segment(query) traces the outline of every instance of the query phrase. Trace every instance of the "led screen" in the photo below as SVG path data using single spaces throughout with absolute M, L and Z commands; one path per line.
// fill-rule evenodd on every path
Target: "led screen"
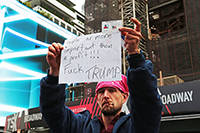
M 18 112 L 22 110 L 39 106 L 39 83 L 41 78 L 46 75 L 46 71 L 49 66 L 48 65 L 45 58 L 47 51 L 48 46 L 53 42 L 58 42 L 63 43 L 65 39 L 77 36 L 72 33 L 51 21 L 29 8 L 25 6 L 16 0 L 1 0 L 0 3 L 0 126 L 5 126 L 5 117 L 14 113 Z

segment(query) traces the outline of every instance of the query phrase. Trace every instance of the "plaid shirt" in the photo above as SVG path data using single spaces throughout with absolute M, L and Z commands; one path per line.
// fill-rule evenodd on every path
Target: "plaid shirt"
M 100 119 L 101 125 L 101 129 L 100 133 L 112 133 L 112 131 L 116 122 L 121 118 L 119 117 L 121 117 L 127 114 L 124 113 L 122 112 L 114 118 L 108 126 L 107 131 L 105 128 L 102 118 L 102 116 L 98 117 L 99 121 Z

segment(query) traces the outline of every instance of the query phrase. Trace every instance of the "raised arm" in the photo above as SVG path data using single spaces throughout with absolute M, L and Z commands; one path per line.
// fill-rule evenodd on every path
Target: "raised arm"
M 81 114 L 74 114 L 69 108 L 65 106 L 65 101 L 66 97 L 65 90 L 66 85 L 64 84 L 58 84 L 58 80 L 60 61 L 60 53 L 63 48 L 62 44 L 54 43 L 49 47 L 46 59 L 50 66 L 50 68 L 46 77 L 42 78 L 40 82 L 40 110 L 47 124 L 53 133 L 78 133 L 82 132 L 83 128 L 83 124 L 89 122 L 90 117 L 88 116 L 90 115 L 88 111 L 86 111 Z M 79 128 L 76 128 L 78 124 Z
M 139 132 L 152 133 L 157 133 L 159 132 L 160 122 L 161 117 L 162 105 L 159 94 L 158 95 L 157 88 L 157 80 L 156 76 L 152 74 L 153 69 L 153 65 L 151 61 L 145 59 L 143 52 L 138 49 L 139 42 L 141 37 L 141 26 L 140 22 L 136 19 L 130 19 L 136 24 L 136 28 L 135 29 L 125 28 L 121 28 L 119 29 L 125 37 L 125 46 L 129 54 L 127 58 L 130 66 L 128 70 L 127 71 L 127 77 L 129 90 L 130 94 L 131 112 L 131 116 L 136 132 L 141 133 Z

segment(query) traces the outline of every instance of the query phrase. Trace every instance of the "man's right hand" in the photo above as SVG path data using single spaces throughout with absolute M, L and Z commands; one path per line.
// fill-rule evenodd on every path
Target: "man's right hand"
M 124 42 L 125 40 L 125 46 L 127 51 L 129 55 L 139 53 L 139 51 L 138 47 L 141 37 L 142 37 L 141 32 L 141 23 L 135 18 L 131 18 L 131 21 L 136 24 L 136 25 L 135 29 L 123 27 L 119 28 L 119 31 L 121 31 L 121 34 L 125 37 Z
M 62 45 L 59 43 L 52 43 L 52 45 L 48 47 L 48 52 L 46 58 L 47 61 L 50 66 L 50 69 L 49 74 L 53 76 L 58 76 L 59 74 L 60 61 L 61 55 L 61 50 L 65 49 L 64 48 L 63 45 Z

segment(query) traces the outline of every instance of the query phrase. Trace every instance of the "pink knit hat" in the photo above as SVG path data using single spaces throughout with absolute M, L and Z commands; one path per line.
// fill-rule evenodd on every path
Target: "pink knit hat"
M 112 87 L 120 90 L 123 92 L 129 92 L 127 82 L 127 77 L 125 75 L 121 75 L 122 79 L 123 80 L 117 81 L 104 81 L 98 82 L 97 86 L 96 87 L 95 93 L 97 94 L 97 91 L 102 88 L 108 87 Z

